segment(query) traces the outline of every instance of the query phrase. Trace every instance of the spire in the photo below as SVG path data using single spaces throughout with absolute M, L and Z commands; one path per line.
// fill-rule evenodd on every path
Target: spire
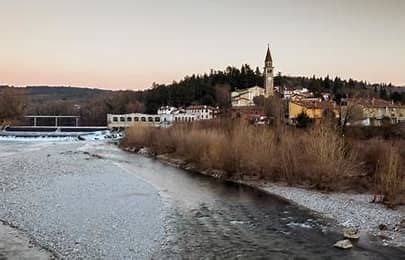
M 265 60 L 266 64 L 268 62 L 272 62 L 272 57 L 271 57 L 269 45 L 268 46 L 268 47 Z

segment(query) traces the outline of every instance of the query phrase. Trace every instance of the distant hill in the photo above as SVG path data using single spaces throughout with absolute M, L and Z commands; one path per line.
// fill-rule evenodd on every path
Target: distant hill
M 97 96 L 108 94 L 114 92 L 110 90 L 104 90 L 93 88 L 92 89 L 88 88 L 71 87 L 61 86 L 28 86 L 24 89 L 26 89 L 27 93 L 30 97 L 31 101 L 36 103 L 38 102 L 61 101 L 66 101 L 79 102 L 93 98 Z
M 34 103 L 42 103 L 64 101 L 76 102 L 80 103 L 87 100 L 98 96 L 107 95 L 115 92 L 111 90 L 105 90 L 94 88 L 77 87 L 63 86 L 27 86 L 25 87 L 18 88 L 26 91 L 26 94 L 30 97 L 30 101 Z M 6 88 L 14 88 L 6 85 L 0 85 L 0 92 Z

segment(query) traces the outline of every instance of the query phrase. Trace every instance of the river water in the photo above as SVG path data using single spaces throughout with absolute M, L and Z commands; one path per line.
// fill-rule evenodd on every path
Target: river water
M 334 243 L 342 238 L 333 221 L 321 217 L 278 198 L 242 185 L 222 181 L 171 167 L 152 159 L 124 152 L 111 144 L 92 142 L 67 144 L 51 143 L 32 144 L 8 143 L 0 146 L 0 182 L 3 186 L 2 198 L 4 203 L 0 206 L 0 219 L 9 222 L 23 230 L 34 240 L 53 251 L 59 257 L 73 259 L 79 258 L 110 259 L 343 259 L 405 259 L 404 249 L 385 247 L 368 240 L 361 241 L 350 250 L 345 251 L 333 247 Z

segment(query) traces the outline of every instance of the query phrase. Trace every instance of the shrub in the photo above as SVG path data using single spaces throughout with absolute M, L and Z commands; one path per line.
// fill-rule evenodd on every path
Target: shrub
M 299 128 L 305 128 L 311 124 L 312 122 L 312 120 L 305 112 L 301 112 L 301 113 L 297 115 L 296 122 L 296 126 Z
M 403 160 L 405 153 L 405 148 L 401 150 L 405 145 L 389 145 L 387 141 L 377 140 L 366 141 L 352 140 L 347 142 L 331 124 L 319 124 L 307 130 L 293 128 L 257 126 L 252 125 L 240 120 L 214 120 L 189 124 L 177 124 L 169 128 L 159 128 L 140 126 L 135 126 L 128 129 L 123 143 L 127 146 L 142 147 L 148 147 L 158 154 L 169 153 L 197 166 L 202 169 L 214 169 L 221 170 L 227 173 L 227 177 L 233 179 L 256 179 L 260 178 L 273 181 L 284 181 L 291 185 L 304 185 L 323 190 L 344 190 L 351 189 L 361 191 L 365 189 L 382 195 L 382 202 L 394 205 L 402 202 L 397 194 L 404 194 L 405 189 Z

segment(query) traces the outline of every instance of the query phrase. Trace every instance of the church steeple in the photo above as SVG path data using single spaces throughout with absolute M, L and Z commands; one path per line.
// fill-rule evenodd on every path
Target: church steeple
M 272 59 L 270 51 L 269 44 L 268 46 L 265 60 L 265 63 L 269 63 L 268 62 L 272 63 Z
M 269 97 L 274 95 L 274 82 L 273 77 L 274 79 L 273 68 L 274 70 L 273 66 L 272 59 L 269 46 L 268 46 L 266 55 L 265 59 L 264 74 L 264 83 L 265 93 L 265 97 Z

